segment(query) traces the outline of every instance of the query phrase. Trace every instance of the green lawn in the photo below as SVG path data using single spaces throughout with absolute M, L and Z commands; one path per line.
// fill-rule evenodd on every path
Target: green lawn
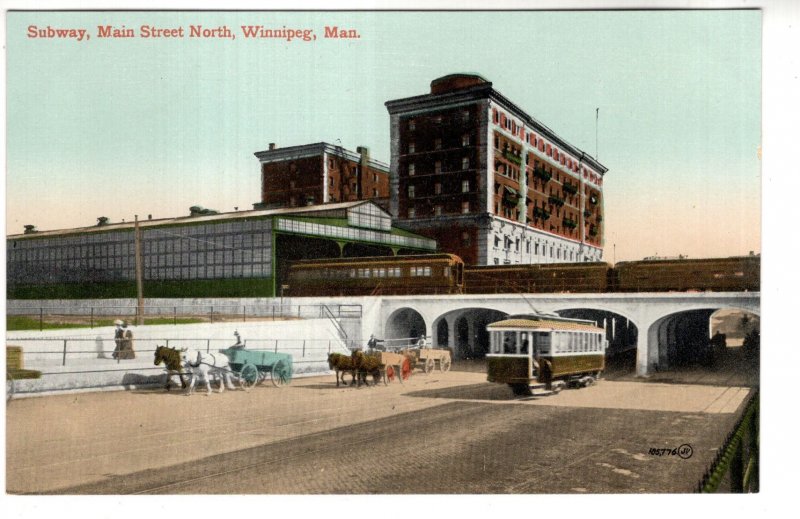
M 88 317 L 60 318 L 47 318 L 43 319 L 40 326 L 40 319 L 26 316 L 7 316 L 7 331 L 50 329 L 85 328 L 90 326 Z M 205 322 L 205 320 L 200 318 L 186 318 L 155 317 L 151 318 L 145 318 L 144 325 L 174 324 L 188 324 Z M 109 318 L 102 318 L 91 321 L 91 326 L 95 327 L 112 327 L 115 319 Z

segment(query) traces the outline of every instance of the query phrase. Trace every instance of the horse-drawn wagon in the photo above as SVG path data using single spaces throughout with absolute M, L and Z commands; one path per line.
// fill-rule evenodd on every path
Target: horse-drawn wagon
M 410 354 L 406 351 L 397 352 L 381 351 L 377 351 L 375 354 L 380 356 L 380 362 L 385 367 L 384 372 L 385 380 L 392 381 L 396 376 L 401 383 L 409 378 L 417 361 L 413 354 Z
M 440 349 L 423 347 L 406 350 L 409 354 L 413 355 L 416 364 L 420 365 L 421 369 L 427 374 L 431 373 L 436 367 L 437 361 L 439 370 L 443 373 L 449 372 L 452 362 L 450 349 Z
M 228 357 L 231 370 L 236 373 L 241 381 L 247 388 L 263 382 L 269 377 L 274 386 L 279 387 L 290 384 L 292 376 L 292 358 L 290 354 L 258 350 L 248 350 L 237 347 L 230 347 L 219 351 Z

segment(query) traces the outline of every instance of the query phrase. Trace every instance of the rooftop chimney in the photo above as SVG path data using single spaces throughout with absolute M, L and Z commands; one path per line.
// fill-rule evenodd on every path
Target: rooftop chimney
M 275 150 L 276 146 L 276 144 L 274 143 L 269 143 L 269 149 L 270 151 Z
M 38 232 L 35 225 L 24 225 L 24 234 L 30 234 Z

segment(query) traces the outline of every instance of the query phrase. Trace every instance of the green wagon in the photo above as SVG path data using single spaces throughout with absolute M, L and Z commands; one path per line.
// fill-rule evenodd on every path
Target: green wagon
M 292 358 L 290 354 L 259 350 L 249 350 L 242 348 L 231 347 L 219 351 L 228 357 L 231 369 L 240 379 L 245 386 L 250 387 L 260 384 L 269 378 L 274 386 L 281 387 L 290 383 L 292 376 Z

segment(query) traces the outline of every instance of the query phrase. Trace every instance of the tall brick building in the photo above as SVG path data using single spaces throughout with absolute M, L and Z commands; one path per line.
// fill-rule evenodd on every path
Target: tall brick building
M 441 250 L 458 254 L 468 263 L 477 265 L 598 261 L 602 259 L 603 231 L 603 177 L 607 169 L 594 158 L 567 142 L 546 126 L 529 115 L 493 88 L 492 83 L 476 74 L 454 74 L 433 80 L 429 94 L 389 101 L 386 105 L 390 115 L 391 156 L 390 179 L 390 212 L 399 225 L 435 239 Z
M 386 164 L 370 158 L 368 147 L 358 147 L 356 154 L 339 146 L 323 143 L 278 148 L 271 143 L 268 150 L 254 153 L 261 163 L 261 202 L 254 204 L 256 209 L 273 209 L 362 200 L 371 200 L 388 210 L 389 169 Z

